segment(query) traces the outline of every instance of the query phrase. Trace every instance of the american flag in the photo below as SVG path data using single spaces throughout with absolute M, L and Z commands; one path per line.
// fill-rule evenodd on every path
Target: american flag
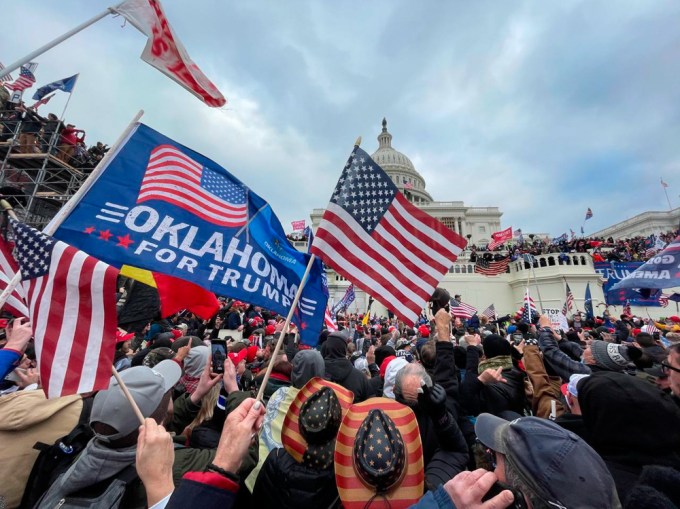
M 538 315 L 538 312 L 533 299 L 531 298 L 528 287 L 527 287 L 525 291 L 524 300 L 524 304 L 522 310 L 522 316 L 521 321 L 527 323 L 532 323 L 533 319 Z
M 408 325 L 413 325 L 439 282 L 465 246 L 465 239 L 410 203 L 398 189 L 387 174 L 360 147 L 355 147 L 341 175 L 317 231 L 312 252 L 342 275 L 372 295 L 389 309 L 393 310 Z
M 570 229 L 570 238 L 572 241 L 575 237 L 575 233 L 573 229 Z
M 486 308 L 481 314 L 481 315 L 486 317 L 489 319 L 494 319 L 496 316 L 496 312 L 494 304 L 492 304 Z
M 35 349 L 42 386 L 49 398 L 107 389 L 111 376 L 117 326 L 116 307 L 116 285 L 118 270 L 60 241 L 54 239 L 24 224 L 12 221 L 16 239 L 16 256 L 23 277 L 22 284 L 27 297 L 29 316 L 34 329 Z
M 489 250 L 493 250 L 497 247 L 508 241 L 512 240 L 512 229 L 513 228 L 509 227 L 504 230 L 499 231 L 491 234 L 492 239 L 487 246 Z
M 566 282 L 566 300 L 565 304 L 567 311 L 571 311 L 573 309 L 574 305 L 574 297 L 572 292 L 568 284 Z
M 631 315 L 632 317 L 632 312 L 630 302 L 629 300 L 626 300 L 625 304 L 623 308 L 623 314 Z
M 472 306 L 461 301 L 457 301 L 453 300 L 450 306 L 450 312 L 452 316 L 467 319 L 471 318 L 475 314 L 477 313 L 477 309 Z
M 324 317 L 324 322 L 326 327 L 329 332 L 333 332 L 338 330 L 338 328 L 336 324 L 331 315 L 330 310 L 326 309 Z
M 22 91 L 30 87 L 34 84 L 36 80 L 34 74 L 30 71 L 28 67 L 22 65 L 20 72 L 19 78 L 15 81 L 4 85 L 7 89 L 14 91 Z
M 510 262 L 510 258 L 509 256 L 497 261 L 490 261 L 479 258 L 478 259 L 475 265 L 475 272 L 487 276 L 496 276 L 502 274 L 506 272 Z
M 661 331 L 655 326 L 653 322 L 650 321 L 648 324 L 642 326 L 641 328 L 641 332 L 644 332 L 649 334 L 653 334 L 656 332 L 661 333 Z
M 0 83 L 4 82 L 13 81 L 11 74 L 8 74 L 0 78 Z M 2 70 L 5 68 L 3 64 L 0 61 L 0 70 Z
M 14 246 L 0 235 L 0 292 L 4 290 L 17 272 L 19 271 L 19 267 L 12 254 Z M 4 310 L 17 317 L 29 317 L 29 312 L 26 303 L 26 296 L 22 285 L 18 285 L 12 292 L 9 297 L 4 306 Z
M 409 182 L 404 184 L 404 189 L 413 189 L 413 184 Z
M 353 284 L 350 284 L 342 298 L 337 304 L 333 306 L 332 313 L 334 316 L 340 311 L 348 308 L 354 302 L 356 297 Z
M 35 102 L 30 108 L 36 110 L 42 105 L 46 104 L 57 94 L 52 94 L 50 95 L 42 98 Z
M 665 294 L 662 293 L 659 298 L 659 304 L 663 307 L 667 307 L 669 303 L 669 295 Z
M 585 217 L 585 220 L 587 220 L 593 217 L 593 213 L 590 207 L 587 210 Z
M 140 190 L 137 203 L 153 200 L 161 200 L 177 206 L 211 223 L 227 227 L 239 227 L 245 225 L 247 220 L 247 197 L 245 188 L 228 177 L 198 163 L 173 146 L 168 144 L 156 146 L 151 153 L 150 157 Z

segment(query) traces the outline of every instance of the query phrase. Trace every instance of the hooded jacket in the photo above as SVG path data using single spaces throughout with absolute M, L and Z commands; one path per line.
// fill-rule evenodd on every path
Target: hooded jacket
M 598 372 L 578 382 L 578 398 L 589 444 L 601 455 L 615 480 L 620 499 L 625 500 L 628 491 L 636 481 L 645 465 L 661 465 L 680 469 L 680 410 L 668 394 L 662 392 L 652 385 L 635 377 L 616 372 Z
M 77 395 L 47 400 L 42 389 L 32 391 L 21 391 L 0 397 L 0 472 L 0 477 L 3 481 L 1 491 L 7 507 L 17 507 L 21 500 L 30 473 L 39 451 L 33 448 L 36 442 L 52 444 L 59 438 L 71 432 L 78 422 L 83 406 L 82 397 Z
M 331 333 L 322 348 L 322 354 L 324 358 L 325 368 L 325 378 L 346 388 L 354 393 L 354 402 L 358 403 L 376 395 L 375 389 L 366 376 L 354 367 L 350 361 L 346 358 L 346 343 L 341 334 Z

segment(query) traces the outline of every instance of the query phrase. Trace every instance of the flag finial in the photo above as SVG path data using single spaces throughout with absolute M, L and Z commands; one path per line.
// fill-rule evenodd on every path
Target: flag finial
M 362 137 L 360 136 L 356 139 L 355 143 L 355 147 L 356 145 L 357 147 L 361 145 Z

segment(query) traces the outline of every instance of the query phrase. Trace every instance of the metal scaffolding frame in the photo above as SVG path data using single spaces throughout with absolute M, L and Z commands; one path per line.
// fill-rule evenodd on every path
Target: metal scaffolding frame
M 6 115 L 12 111 L 0 111 L 0 126 L 2 135 L 0 139 L 0 195 L 11 202 L 20 220 L 41 230 L 78 189 L 91 171 L 93 167 L 75 167 L 63 160 L 68 158 L 59 146 L 59 132 L 54 132 L 47 141 L 42 130 L 35 137 L 35 142 L 29 145 L 21 140 L 22 120 L 7 120 Z

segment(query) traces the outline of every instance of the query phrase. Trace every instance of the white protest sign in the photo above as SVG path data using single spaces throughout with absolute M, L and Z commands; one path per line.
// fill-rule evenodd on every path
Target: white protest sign
M 549 318 L 551 322 L 551 326 L 555 329 L 560 329 L 565 332 L 569 329 L 566 316 L 562 313 L 561 309 L 543 308 L 543 313 Z

